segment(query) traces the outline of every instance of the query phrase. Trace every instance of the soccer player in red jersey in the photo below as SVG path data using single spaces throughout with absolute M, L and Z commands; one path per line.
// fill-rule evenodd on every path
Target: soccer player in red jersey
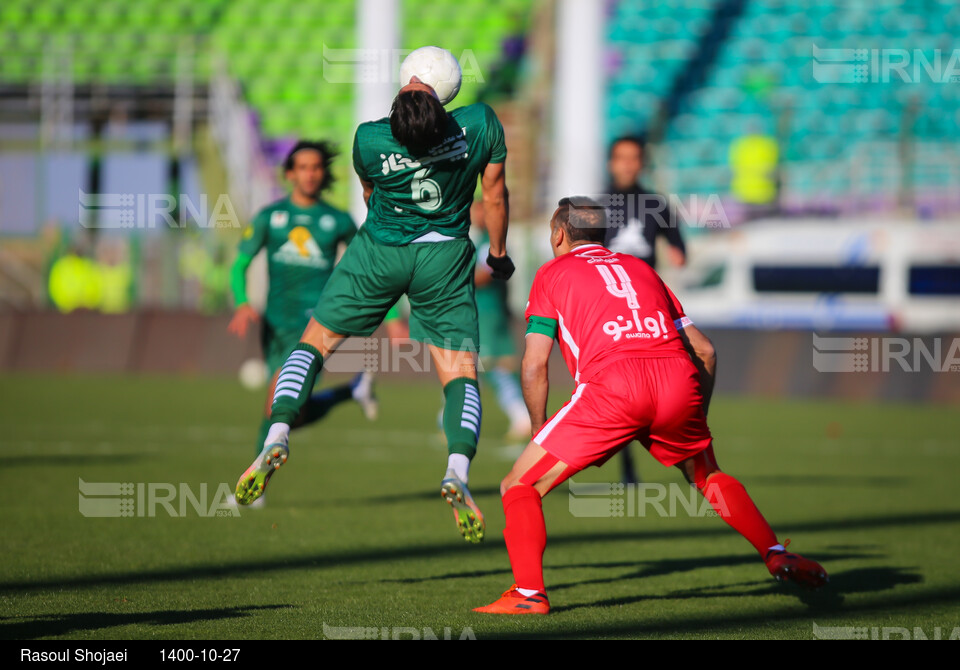
M 526 316 L 528 323 L 522 369 L 523 393 L 536 433 L 500 486 L 506 521 L 504 535 L 516 584 L 494 603 L 474 611 L 504 614 L 545 614 L 550 611 L 541 569 L 547 534 L 540 499 L 572 475 L 589 466 L 600 465 L 635 438 L 663 465 L 678 467 L 690 483 L 697 487 L 720 516 L 754 546 L 774 577 L 815 588 L 828 581 L 824 569 L 814 561 L 786 551 L 739 481 L 718 468 L 706 419 L 716 371 L 716 356 L 711 341 L 694 326 L 673 294 L 649 265 L 632 256 L 613 252 L 602 246 L 606 227 L 604 209 L 588 198 L 563 198 L 551 221 L 551 245 L 555 258 L 540 268 L 532 285 Z M 546 415 L 548 388 L 547 363 L 555 338 L 577 386 L 570 400 L 548 421 Z

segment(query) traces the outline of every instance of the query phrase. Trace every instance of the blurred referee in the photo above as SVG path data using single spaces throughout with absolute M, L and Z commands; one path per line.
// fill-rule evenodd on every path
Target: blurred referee
M 672 265 L 683 266 L 686 261 L 685 245 L 679 231 L 678 223 L 666 198 L 645 187 L 639 180 L 643 168 L 644 148 L 643 140 L 637 137 L 621 137 L 613 142 L 609 151 L 608 168 L 610 180 L 608 190 L 612 197 L 607 212 L 609 226 L 604 246 L 613 251 L 630 254 L 643 260 L 656 270 L 656 237 L 663 236 L 668 243 L 668 258 Z
M 608 227 L 604 245 L 612 251 L 633 255 L 656 269 L 656 238 L 661 235 L 668 242 L 667 253 L 670 263 L 675 266 L 683 266 L 686 261 L 686 252 L 675 215 L 666 198 L 648 189 L 639 181 L 644 165 L 644 140 L 634 136 L 624 136 L 615 140 L 610 147 L 608 161 L 609 183 L 607 191 L 610 195 L 607 211 Z M 621 450 L 622 481 L 626 484 L 639 482 L 629 446 Z

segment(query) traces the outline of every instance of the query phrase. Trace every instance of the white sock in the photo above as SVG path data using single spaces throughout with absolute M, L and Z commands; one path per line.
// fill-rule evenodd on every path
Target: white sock
M 785 551 L 785 547 L 781 544 L 777 544 L 768 548 L 767 553 L 771 551 Z
M 468 457 L 462 454 L 458 454 L 454 453 L 449 455 L 448 460 L 447 470 L 453 472 L 464 484 L 468 483 L 468 476 L 470 461 Z
M 519 588 L 515 589 L 524 596 L 529 597 L 534 595 L 538 593 L 538 591 L 533 589 L 526 589 L 517 587 Z
M 525 425 L 530 422 L 529 415 L 525 404 L 521 403 L 512 405 L 507 411 L 507 413 L 512 425 Z
M 270 427 L 264 445 L 265 446 L 279 442 L 286 444 L 288 441 L 290 429 L 289 424 L 277 422 L 279 423 L 273 423 Z

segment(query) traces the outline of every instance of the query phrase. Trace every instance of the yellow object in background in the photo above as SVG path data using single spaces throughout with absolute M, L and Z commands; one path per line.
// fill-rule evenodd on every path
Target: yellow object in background
M 54 262 L 50 269 L 48 289 L 51 301 L 60 312 L 68 313 L 78 309 L 97 310 L 106 313 L 122 313 L 130 310 L 131 300 L 130 293 L 132 277 L 132 270 L 128 264 L 122 263 L 117 265 L 99 264 L 92 260 L 72 254 L 67 254 Z
M 737 139 L 731 144 L 729 157 L 732 173 L 731 190 L 736 199 L 746 204 L 763 205 L 772 203 L 777 198 L 777 187 L 776 174 L 779 157 L 779 149 L 776 141 L 773 137 L 761 135 L 748 135 Z
M 79 309 L 97 309 L 100 305 L 102 293 L 102 284 L 99 268 L 92 260 L 68 253 L 52 264 L 49 277 L 49 286 L 50 298 L 59 311 L 66 313 Z
M 131 300 L 130 292 L 132 275 L 131 269 L 127 264 L 111 265 L 100 264 L 98 268 L 101 285 L 101 297 L 99 308 L 103 313 L 123 313 L 129 311 Z

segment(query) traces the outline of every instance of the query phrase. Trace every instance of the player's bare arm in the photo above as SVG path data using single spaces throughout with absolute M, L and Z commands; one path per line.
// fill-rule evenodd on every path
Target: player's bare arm
M 521 385 L 524 398 L 530 416 L 532 429 L 535 434 L 546 422 L 546 410 L 549 388 L 548 363 L 554 340 L 546 335 L 538 333 L 528 333 L 525 339 L 525 350 L 521 365 Z
M 693 325 L 689 325 L 679 331 L 681 339 L 699 373 L 701 385 L 701 393 L 703 397 L 703 404 L 704 414 L 707 414 L 715 382 L 717 358 L 715 349 L 711 340 Z
M 508 196 L 505 177 L 505 163 L 488 163 L 484 169 L 481 178 L 482 199 L 484 210 L 484 216 L 490 239 L 490 255 L 496 257 L 506 256 L 506 241 L 509 211 Z
M 245 303 L 237 307 L 228 326 L 228 332 L 235 335 L 239 338 L 244 338 L 250 326 L 256 324 L 259 320 L 259 314 L 250 305 Z
M 490 240 L 490 249 L 486 262 L 491 267 L 493 279 L 510 279 L 515 269 L 514 264 L 507 254 L 506 245 L 509 212 L 508 195 L 505 179 L 505 163 L 491 163 L 486 165 L 481 176 L 481 183 L 484 217 Z

